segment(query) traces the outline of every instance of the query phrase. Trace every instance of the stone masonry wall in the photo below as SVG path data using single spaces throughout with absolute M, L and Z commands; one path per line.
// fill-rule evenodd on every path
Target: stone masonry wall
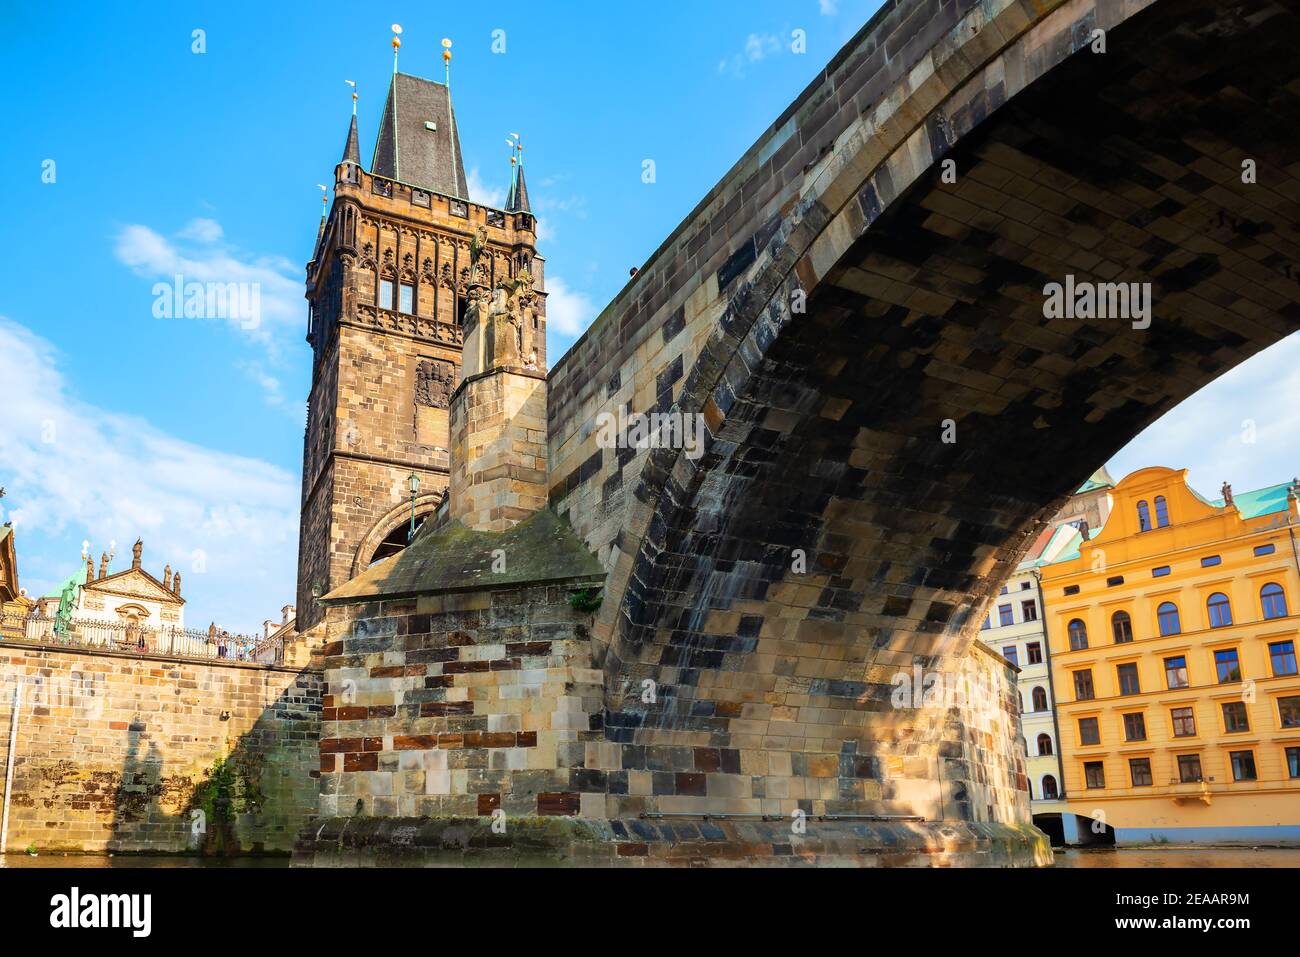
M 23 699 L 19 720 L 7 851 L 18 853 L 30 845 L 44 851 L 182 852 L 196 848 L 208 853 L 287 851 L 316 803 L 321 680 L 317 669 L 233 663 L 206 663 L 4 642 L 0 647 L 0 769 L 7 759 L 14 686 L 23 683 Z M 193 839 L 193 810 L 203 810 L 207 825 L 201 840 Z M 231 783 L 224 788 L 213 768 L 222 761 Z

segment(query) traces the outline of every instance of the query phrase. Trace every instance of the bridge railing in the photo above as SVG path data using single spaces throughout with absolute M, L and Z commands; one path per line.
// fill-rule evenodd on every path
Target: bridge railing
M 146 656 L 187 658 L 201 660 L 225 660 L 269 664 L 283 663 L 283 639 L 267 638 L 165 626 L 157 628 L 133 623 L 74 618 L 64 622 L 53 617 L 34 614 L 29 616 L 7 615 L 0 617 L 0 642 L 15 640 L 50 645 L 109 650 Z

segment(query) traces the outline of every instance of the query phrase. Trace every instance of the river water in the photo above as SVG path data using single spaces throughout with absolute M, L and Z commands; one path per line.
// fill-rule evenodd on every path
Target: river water
M 1218 868 L 1233 867 L 1300 868 L 1300 848 L 1179 848 L 1059 849 L 1055 850 L 1055 868 Z M 287 857 L 234 858 L 230 859 L 156 855 L 30 855 L 12 853 L 0 857 L 0 867 L 24 868 L 285 868 L 290 864 Z

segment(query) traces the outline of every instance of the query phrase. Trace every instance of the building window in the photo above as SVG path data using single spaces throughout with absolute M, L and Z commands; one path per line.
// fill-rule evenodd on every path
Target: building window
M 1036 686 L 1032 691 L 1032 697 L 1033 711 L 1040 712 L 1048 710 L 1047 695 L 1045 690 L 1040 686 Z
M 1124 584 L 1125 580 L 1123 576 L 1114 576 L 1107 579 L 1107 587 L 1116 587 Z
M 1088 648 L 1088 641 L 1086 625 L 1079 619 L 1074 619 L 1069 624 L 1067 629 L 1069 638 L 1069 646 L 1071 650 L 1083 650 Z
M 1203 780 L 1199 755 L 1178 755 L 1179 780 L 1183 783 L 1199 783 Z
M 1158 618 L 1159 632 L 1161 636 L 1175 635 L 1181 633 L 1181 627 L 1178 607 L 1173 602 L 1163 602 L 1158 609 Z
M 1043 733 L 1037 737 L 1038 755 L 1053 755 L 1053 747 L 1050 735 Z
M 1171 710 L 1174 737 L 1196 737 L 1195 719 L 1192 707 L 1180 707 Z
M 1217 555 L 1203 557 L 1201 560 L 1201 567 L 1214 567 L 1221 564 L 1221 556 Z
M 1020 585 L 1021 590 L 1028 590 L 1032 587 L 1030 581 L 1022 581 Z
M 1288 747 L 1285 752 L 1289 777 L 1294 779 L 1300 777 L 1300 747 Z
M 1125 663 L 1117 666 L 1117 672 L 1120 694 L 1125 695 L 1136 695 L 1141 693 L 1137 663 Z
M 1008 626 L 1014 623 L 1012 607 L 1010 604 L 1005 604 L 998 607 L 1000 626 Z
M 1246 706 L 1245 702 L 1235 701 L 1222 703 L 1222 709 L 1225 733 L 1241 733 L 1250 731 Z
M 1012 665 L 1018 667 L 1018 663 L 1017 650 L 1016 646 L 1010 646 L 1003 648 L 1003 655 Z
M 1166 498 L 1162 496 L 1157 496 L 1154 501 L 1155 509 L 1156 523 L 1157 527 L 1167 527 L 1170 523 Z
M 1140 713 L 1129 713 L 1123 715 L 1123 722 L 1126 741 L 1146 741 L 1146 733 L 1144 715 Z
M 1115 644 L 1133 642 L 1133 635 L 1131 619 L 1128 613 L 1124 611 L 1118 611 L 1112 617 L 1111 622 Z
M 1229 598 L 1224 593 L 1214 593 L 1209 598 L 1207 602 L 1208 619 L 1211 628 L 1216 628 L 1229 626 L 1233 623 Z
M 1152 569 L 1152 577 L 1165 577 L 1171 574 L 1171 570 L 1170 566 L 1160 566 Z
M 1261 557 L 1274 554 L 1276 550 L 1275 544 L 1268 544 L 1262 545 L 1254 548 L 1254 556 Z
M 1186 660 L 1184 656 L 1177 656 L 1164 659 L 1164 662 L 1168 689 L 1175 689 L 1188 687 L 1189 681 Z
M 414 304 L 414 296 L 415 288 L 412 284 L 404 283 L 399 283 L 399 309 L 401 313 L 410 315 L 415 313 Z
M 1139 523 L 1139 532 L 1145 532 L 1151 530 L 1152 526 L 1151 523 L 1148 503 L 1144 500 L 1137 503 L 1137 511 Z
M 1215 658 L 1218 682 L 1222 683 L 1241 681 L 1241 673 L 1237 649 L 1224 649 L 1215 652 Z
M 1153 780 L 1149 758 L 1136 758 L 1129 761 L 1132 786 L 1137 787 L 1143 787 L 1152 786 Z
M 1008 594 L 1009 589 L 1007 585 L 1003 584 L 1005 585 L 1001 586 L 999 594 L 1004 595 Z
M 1021 602 L 1022 612 L 1022 621 L 1027 622 L 1036 621 L 1038 617 L 1037 615 L 1036 602 L 1033 600 L 1027 600 Z
M 991 617 L 987 615 L 981 627 L 980 631 L 989 630 L 991 627 Z
M 1101 789 L 1105 788 L 1105 783 L 1104 766 L 1103 762 L 1085 762 L 1084 767 L 1086 785 L 1088 789 Z
M 1270 643 L 1269 648 L 1273 677 L 1297 675 L 1297 660 L 1293 640 Z
M 1056 779 L 1051 775 L 1047 775 L 1043 778 L 1042 787 L 1044 799 L 1056 799 L 1058 796 L 1058 791 Z M 1295 749 L 1290 749 L 1298 752 L 1298 759 L 1300 759 L 1300 748 Z
M 1288 614 L 1287 605 L 1284 591 L 1281 586 L 1275 583 L 1267 583 L 1261 590 L 1261 602 L 1264 619 L 1285 618 Z
M 1063 594 L 1068 597 L 1079 594 L 1080 589 L 1080 585 L 1072 585 L 1063 587 Z
M 1253 781 L 1257 779 L 1257 775 L 1253 752 L 1248 750 L 1230 752 L 1230 756 L 1233 776 L 1234 781 Z
M 1278 699 L 1280 723 L 1282 728 L 1300 728 L 1300 697 L 1291 696 Z
M 1094 717 L 1082 718 L 1078 721 L 1080 745 L 1095 745 L 1100 744 L 1100 739 L 1098 719 Z
M 1042 653 L 1041 644 L 1037 642 L 1033 642 L 1026 645 L 1027 655 L 1027 663 L 1034 664 L 1042 663 L 1043 659 Z
M 1094 693 L 1091 670 L 1081 670 L 1073 673 L 1074 684 L 1076 700 L 1092 700 L 1094 697 Z

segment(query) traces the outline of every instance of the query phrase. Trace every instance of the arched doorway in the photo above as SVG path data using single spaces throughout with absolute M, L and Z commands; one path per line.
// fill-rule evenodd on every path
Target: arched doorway
M 375 549 L 365 567 L 370 567 L 379 562 L 391 557 L 405 549 L 409 543 L 409 539 L 411 535 L 411 524 L 407 522 L 396 527 L 383 539 Z M 432 512 L 427 512 L 423 514 L 417 514 L 415 521 L 415 531 L 419 531 Z

